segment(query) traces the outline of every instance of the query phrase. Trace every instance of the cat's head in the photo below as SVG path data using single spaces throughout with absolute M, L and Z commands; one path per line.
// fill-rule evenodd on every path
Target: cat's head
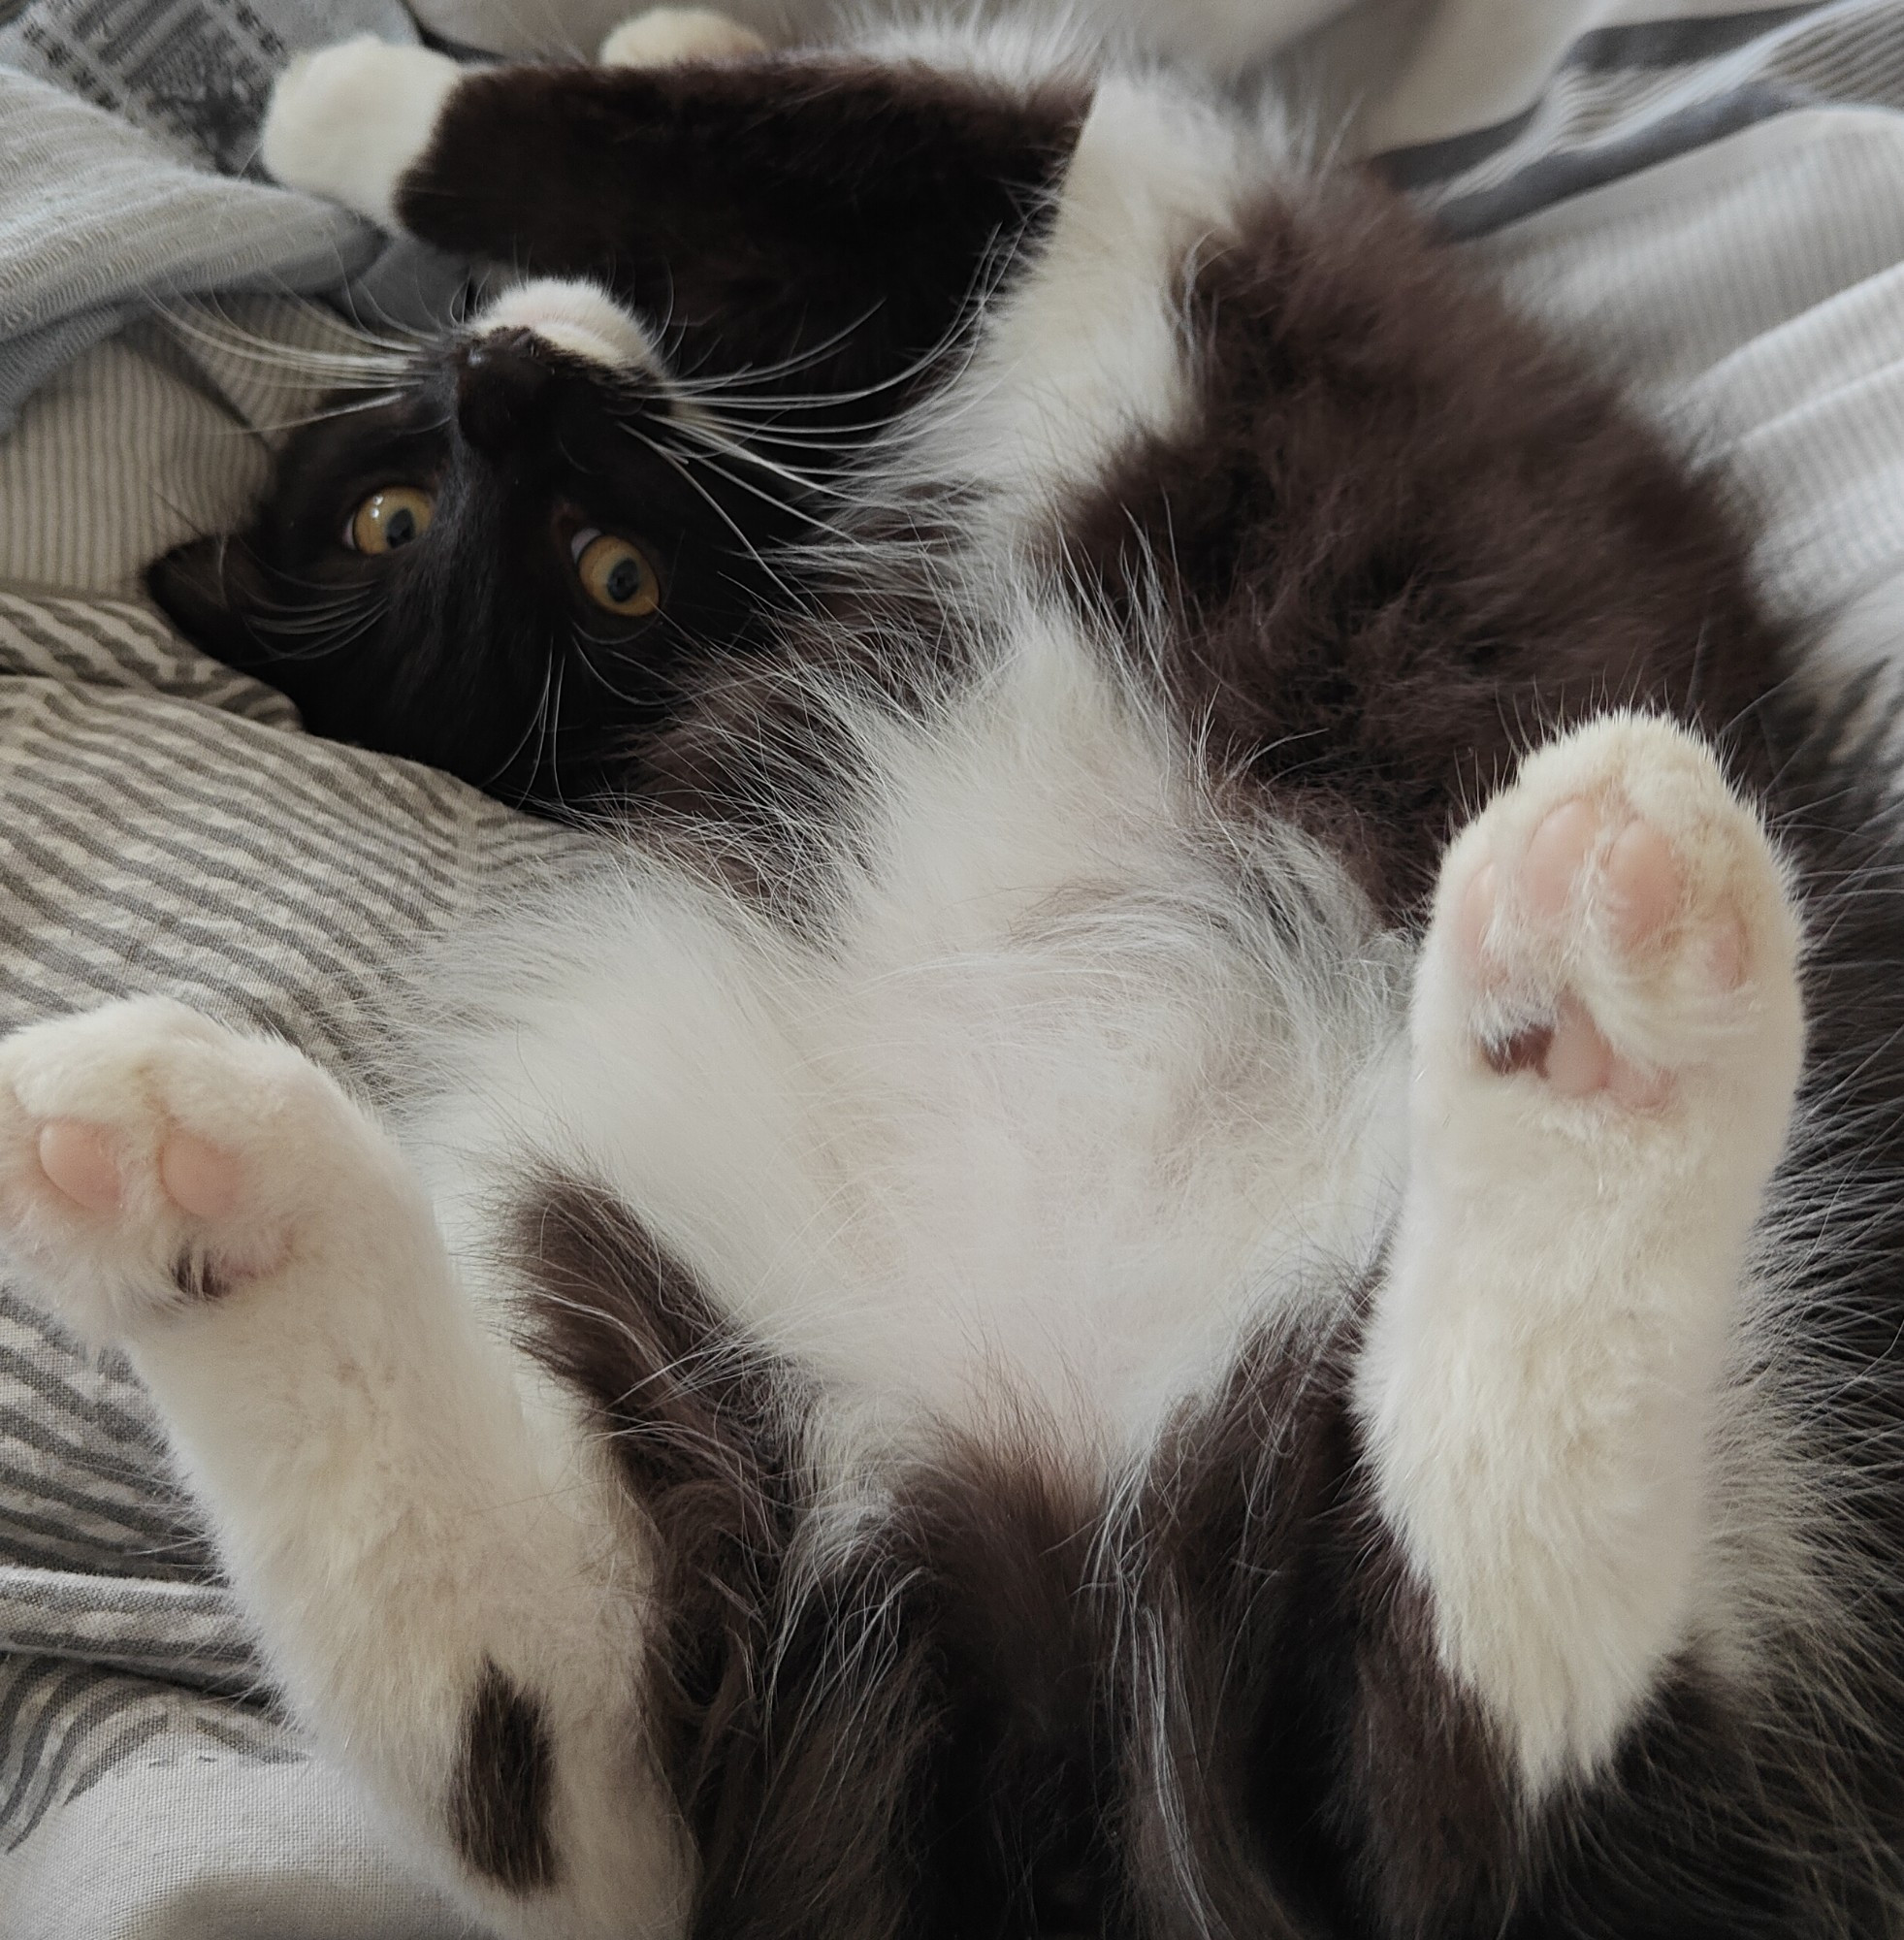
M 764 469 L 671 379 L 647 330 L 609 297 L 586 282 L 533 280 L 506 294 L 476 320 L 414 353 L 377 395 L 345 394 L 282 446 L 267 499 L 244 531 L 184 544 L 148 568 L 149 591 L 179 628 L 207 651 L 285 692 L 314 732 L 425 760 L 508 799 L 558 809 L 597 802 L 625 787 L 630 752 L 668 719 L 686 687 L 712 658 L 758 639 L 764 613 L 787 598 L 787 580 L 764 558 L 802 527 L 783 469 Z

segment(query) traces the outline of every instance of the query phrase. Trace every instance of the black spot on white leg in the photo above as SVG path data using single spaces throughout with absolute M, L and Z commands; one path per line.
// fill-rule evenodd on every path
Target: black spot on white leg
M 553 1750 L 540 1700 L 516 1686 L 493 1661 L 487 1660 L 467 1718 L 461 1766 L 453 1793 L 451 1823 L 456 1848 L 472 1870 L 512 1892 L 529 1892 L 550 1886 L 557 1875 L 557 1862 L 549 1822 Z

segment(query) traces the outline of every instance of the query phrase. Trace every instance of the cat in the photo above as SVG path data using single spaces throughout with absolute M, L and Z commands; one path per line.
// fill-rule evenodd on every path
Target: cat
M 633 261 L 746 312 L 728 266 L 771 260 L 757 287 L 830 303 L 844 255 L 946 306 L 988 290 L 894 422 L 841 478 L 833 554 L 762 649 L 713 662 L 644 742 L 639 784 L 668 810 L 600 837 L 597 861 L 451 942 L 400 1023 L 404 1106 L 386 1123 L 295 1051 L 146 998 L 36 1025 L 0 1042 L 0 1222 L 24 1291 L 82 1340 L 122 1343 L 151 1391 L 288 1703 L 492 1931 L 590 1936 L 1876 1936 L 1904 1920 L 1899 1509 L 1904 931 L 1895 813 L 1849 724 L 1791 682 L 1795 641 L 1753 587 L 1745 523 L 1602 383 L 1480 286 L 1375 184 L 1311 164 L 1274 115 L 1007 27 L 922 26 L 847 48 L 611 75 L 572 67 L 462 73 L 430 53 L 348 43 L 293 70 L 274 99 L 265 155 L 280 178 L 546 279 L 500 321 L 673 411 L 650 328 L 590 276 Z M 1022 215 L 1009 237 L 946 219 L 1005 184 Z

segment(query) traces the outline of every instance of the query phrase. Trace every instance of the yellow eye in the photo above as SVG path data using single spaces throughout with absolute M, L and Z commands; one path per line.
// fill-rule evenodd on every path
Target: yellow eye
M 661 603 L 661 584 L 653 566 L 642 551 L 625 539 L 591 529 L 576 534 L 570 548 L 582 585 L 593 601 L 605 610 L 622 617 L 641 617 L 655 612 Z
M 374 491 L 358 505 L 346 529 L 343 542 L 353 549 L 366 554 L 385 554 L 410 544 L 428 529 L 434 516 L 435 495 L 416 487 L 394 485 Z

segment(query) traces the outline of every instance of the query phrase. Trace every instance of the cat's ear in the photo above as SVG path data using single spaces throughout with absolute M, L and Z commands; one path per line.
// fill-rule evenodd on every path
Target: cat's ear
M 264 652 L 247 616 L 262 589 L 262 572 L 242 534 L 234 536 L 212 535 L 182 544 L 149 565 L 144 576 L 147 592 L 172 623 L 190 642 L 228 664 L 242 666 L 257 663 Z

